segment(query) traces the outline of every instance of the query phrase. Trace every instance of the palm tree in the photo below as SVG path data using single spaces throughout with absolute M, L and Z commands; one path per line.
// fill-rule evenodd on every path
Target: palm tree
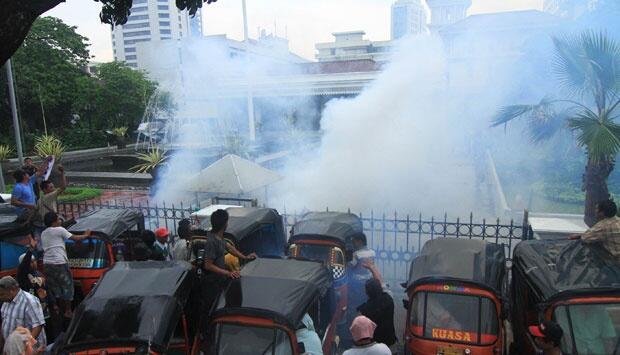
M 554 64 L 555 73 L 561 88 L 566 92 L 567 98 L 557 99 L 546 97 L 536 104 L 507 106 L 499 109 L 492 122 L 492 126 L 503 125 L 516 118 L 524 118 L 528 120 L 528 131 L 532 141 L 539 142 L 549 138 L 563 127 L 569 130 L 574 134 L 579 146 L 584 148 L 587 158 L 582 188 L 586 195 L 585 208 L 585 223 L 590 227 L 596 222 L 595 203 L 610 197 L 607 184 L 607 179 L 614 167 L 616 156 L 620 150 L 620 126 L 615 120 L 619 116 L 620 94 L 620 44 L 602 32 L 592 32 L 588 31 L 579 35 L 561 38 L 554 37 L 553 41 L 555 49 Z

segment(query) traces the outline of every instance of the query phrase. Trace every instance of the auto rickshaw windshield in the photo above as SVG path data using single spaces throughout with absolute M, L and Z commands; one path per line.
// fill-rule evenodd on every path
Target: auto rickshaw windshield
M 90 239 L 90 240 L 79 242 L 75 242 L 69 239 L 66 243 L 66 249 L 70 268 L 77 268 L 100 269 L 109 267 L 110 262 L 105 242 L 98 239 Z
M 492 300 L 488 298 L 474 295 L 432 292 L 423 291 L 415 293 L 411 303 L 411 315 L 410 324 L 413 334 L 420 337 L 437 340 L 483 345 L 488 345 L 496 342 L 499 328 L 496 308 Z
M 561 349 L 563 353 L 594 354 L 620 354 L 620 302 L 616 303 L 589 303 L 581 304 L 561 305 L 555 308 L 553 314 L 554 319 L 562 328 L 564 332 Z
M 340 249 L 327 245 L 303 244 L 295 244 L 290 247 L 295 250 L 295 257 L 299 257 L 310 260 L 326 262 L 329 265 L 344 265 L 344 256 Z
M 218 323 L 213 333 L 215 338 L 211 343 L 209 354 L 214 355 L 236 354 L 241 355 L 253 355 L 257 354 L 266 355 L 292 355 L 293 351 L 290 338 L 286 332 L 279 328 L 259 327 L 244 325 L 225 323 Z

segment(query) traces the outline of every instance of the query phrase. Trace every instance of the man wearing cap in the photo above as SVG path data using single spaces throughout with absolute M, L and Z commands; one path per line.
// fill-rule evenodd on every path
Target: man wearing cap
M 170 252 L 170 248 L 168 240 L 169 238 L 169 232 L 167 228 L 163 227 L 158 227 L 155 231 L 156 240 L 153 246 L 155 253 L 162 255 L 165 261 L 169 261 L 172 260 L 172 256 Z
M 530 326 L 529 331 L 535 338 L 534 340 L 538 348 L 542 349 L 544 355 L 561 355 L 562 353 L 560 349 L 561 341 L 563 334 L 561 327 L 556 323 L 552 321 L 546 321 L 538 325 Z
M 391 355 L 392 353 L 387 345 L 380 343 L 378 343 L 373 340 L 374 332 L 377 326 L 372 320 L 364 316 L 358 316 L 353 321 L 350 327 L 350 331 L 353 337 L 354 345 L 352 348 L 344 352 L 343 355 Z

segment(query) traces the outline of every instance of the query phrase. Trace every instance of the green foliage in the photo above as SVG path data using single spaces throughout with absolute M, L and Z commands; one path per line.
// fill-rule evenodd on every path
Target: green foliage
M 14 153 L 14 149 L 11 146 L 7 145 L 0 144 L 0 161 L 9 159 L 10 156 Z
M 528 119 L 528 132 L 533 141 L 538 142 L 549 138 L 562 128 L 566 128 L 575 133 L 577 143 L 586 149 L 589 159 L 593 161 L 612 161 L 620 151 L 620 126 L 615 121 L 620 103 L 620 44 L 603 33 L 585 32 L 575 37 L 553 38 L 555 49 L 554 67 L 558 81 L 570 98 L 561 100 L 557 99 L 543 98 L 539 103 L 531 105 L 514 105 L 501 108 L 492 120 L 492 126 L 502 125 L 518 118 Z
M 166 151 L 156 148 L 151 150 L 146 153 L 137 153 L 136 156 L 141 162 L 141 163 L 131 168 L 131 169 L 138 173 L 148 173 L 157 167 L 165 165 L 167 160 Z
M 117 127 L 112 129 L 111 131 L 114 136 L 118 137 L 122 137 L 126 136 L 128 129 L 128 127 L 124 126 L 122 127 Z
M 64 193 L 58 197 L 58 202 L 79 202 L 94 199 L 100 197 L 102 193 L 101 189 L 95 188 L 70 187 L 66 189 Z
M 75 127 L 67 130 L 62 134 L 63 142 L 67 147 L 68 149 L 73 150 L 100 147 L 106 146 L 107 142 L 107 138 L 106 134 L 102 131 L 96 130 L 90 130 L 86 128 L 79 127 Z
M 39 157 L 44 158 L 51 156 L 55 157 L 56 161 L 60 161 L 65 150 L 65 147 L 61 141 L 56 137 L 52 135 L 44 135 L 36 138 L 35 148 L 35 152 Z
M 238 132 L 234 132 L 225 137 L 225 142 L 223 147 L 224 153 L 229 154 L 234 154 L 246 158 L 249 156 L 249 148 L 247 142 Z

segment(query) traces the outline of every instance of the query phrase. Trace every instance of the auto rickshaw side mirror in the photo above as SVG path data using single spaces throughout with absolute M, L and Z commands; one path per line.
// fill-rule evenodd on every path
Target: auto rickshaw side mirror
M 297 345 L 297 349 L 299 354 L 302 354 L 306 352 L 305 345 L 303 342 L 298 342 Z
M 402 299 L 403 307 L 408 310 L 409 308 L 409 300 L 407 299 Z

